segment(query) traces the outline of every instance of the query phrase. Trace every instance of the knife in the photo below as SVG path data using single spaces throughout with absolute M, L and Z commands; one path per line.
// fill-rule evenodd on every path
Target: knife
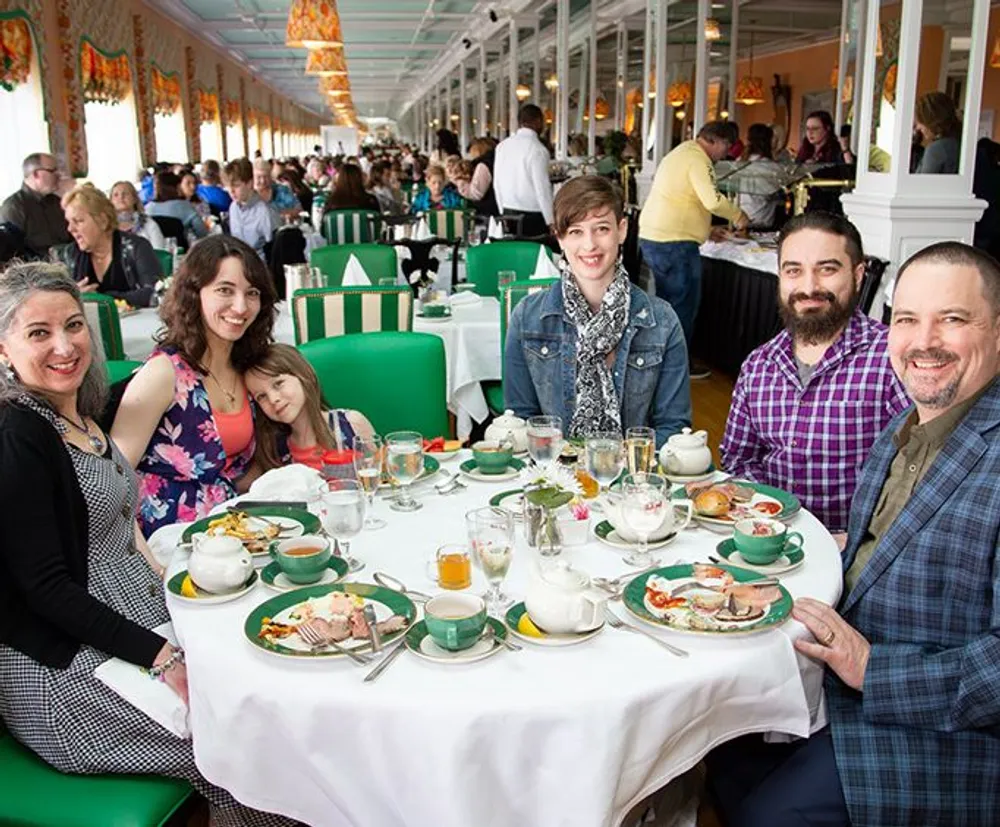
M 380 663 L 370 672 L 364 677 L 363 682 L 374 682 L 388 667 L 400 653 L 405 649 L 405 642 L 400 642 L 390 653 L 386 655 Z
M 307 510 L 307 503 L 303 501 L 266 501 L 240 500 L 235 505 L 236 508 L 260 508 L 275 507 L 302 510 Z

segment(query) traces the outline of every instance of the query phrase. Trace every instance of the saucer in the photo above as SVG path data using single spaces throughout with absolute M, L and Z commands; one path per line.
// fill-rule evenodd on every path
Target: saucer
M 497 639 L 506 638 L 507 630 L 502 622 L 491 617 L 487 620 L 493 628 L 496 639 L 488 641 L 478 640 L 471 647 L 455 652 L 447 650 L 437 645 L 430 636 L 423 620 L 413 625 L 406 633 L 405 645 L 413 654 L 430 661 L 440 663 L 472 663 L 492 656 L 504 648 Z
M 713 462 L 706 471 L 700 474 L 688 475 L 673 474 L 668 472 L 660 466 L 664 476 L 670 483 L 678 485 L 684 485 L 709 480 L 715 476 L 716 468 Z
M 717 544 L 716 549 L 719 555 L 732 565 L 763 574 L 774 575 L 789 572 L 801 566 L 804 561 L 804 551 L 800 548 L 794 548 L 785 552 L 772 563 L 764 565 L 754 564 L 745 561 L 731 537 Z
M 506 612 L 504 620 L 512 636 L 522 641 L 535 645 L 553 647 L 562 647 L 574 645 L 591 639 L 600 633 L 603 629 L 605 624 L 603 620 L 599 626 L 589 631 L 578 633 L 556 634 L 543 633 L 542 637 L 526 635 L 518 631 L 517 625 L 521 618 L 527 612 L 523 601 L 515 604 Z
M 522 520 L 524 505 L 523 489 L 518 488 L 501 492 L 493 496 L 488 502 L 491 506 L 504 508 L 512 513 L 516 521 Z
M 331 556 L 319 580 L 309 584 L 300 584 L 292 582 L 282 570 L 277 562 L 273 561 L 262 569 L 260 573 L 261 579 L 265 586 L 273 590 L 281 592 L 302 588 L 306 585 L 310 586 L 323 585 L 337 582 L 348 574 L 348 565 L 341 557 Z
M 497 474 L 484 474 L 477 466 L 475 459 L 468 459 L 459 466 L 459 471 L 464 475 L 476 481 L 491 482 L 507 481 L 516 478 L 525 466 L 524 462 L 513 457 L 508 464 L 507 468 L 504 472 Z
M 621 550 L 633 551 L 637 546 L 637 542 L 627 542 L 620 536 L 609 521 L 604 520 L 595 525 L 594 532 L 598 539 L 608 545 Z M 676 531 L 659 540 L 650 540 L 647 545 L 650 550 L 662 548 L 672 542 L 678 536 Z
M 187 569 L 182 569 L 173 576 L 166 584 L 166 589 L 175 599 L 194 604 L 203 605 L 214 605 L 228 602 L 238 599 L 254 588 L 258 580 L 258 572 L 254 570 L 244 585 L 232 591 L 221 593 L 212 593 L 195 586 L 196 596 L 190 597 L 181 593 L 181 586 L 188 573 Z
M 443 315 L 432 316 L 430 315 L 425 315 L 423 312 L 415 313 L 415 317 L 430 322 L 445 322 L 451 320 L 452 316 L 450 312 Z

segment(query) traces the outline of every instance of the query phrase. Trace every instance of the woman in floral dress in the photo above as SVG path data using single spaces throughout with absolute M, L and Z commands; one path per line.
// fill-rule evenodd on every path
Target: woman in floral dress
M 243 382 L 243 373 L 265 353 L 272 337 L 276 296 L 265 266 L 250 247 L 231 236 L 212 236 L 194 245 L 174 279 L 160 311 L 165 327 L 158 337 L 158 346 L 127 387 L 112 430 L 112 437 L 136 469 L 140 480 L 139 524 L 147 537 L 160 526 L 202 518 L 220 503 L 234 496 L 254 454 L 254 409 Z

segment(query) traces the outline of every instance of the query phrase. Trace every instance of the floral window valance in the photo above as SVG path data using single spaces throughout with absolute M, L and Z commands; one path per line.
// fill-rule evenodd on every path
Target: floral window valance
M 181 107 L 181 85 L 178 73 L 163 73 L 155 66 L 151 66 L 151 82 L 154 110 L 156 114 L 168 116 L 175 113 Z
M 246 118 L 248 127 L 255 127 L 258 125 L 260 118 L 259 110 L 255 107 L 248 107 L 246 113 Z
M 0 88 L 10 92 L 19 84 L 26 82 L 29 76 L 32 56 L 32 40 L 27 21 L 21 17 L 0 19 Z
M 198 89 L 199 117 L 201 123 L 216 121 L 219 117 L 219 100 L 216 93 Z
M 240 110 L 240 102 L 236 99 L 226 99 L 224 106 L 224 123 L 228 126 L 235 126 L 239 124 L 241 119 Z
M 131 72 L 128 57 L 123 51 L 110 55 L 101 52 L 85 39 L 81 45 L 81 82 L 84 100 L 89 103 L 99 102 L 117 104 L 125 100 L 131 89 Z
M 272 126 L 272 120 L 270 115 L 266 113 L 263 113 L 260 118 L 260 124 L 263 129 L 267 130 L 271 130 Z

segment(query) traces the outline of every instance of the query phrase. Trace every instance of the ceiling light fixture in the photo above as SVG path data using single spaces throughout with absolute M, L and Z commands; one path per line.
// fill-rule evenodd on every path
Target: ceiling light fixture
M 751 28 L 749 68 L 748 74 L 742 77 L 737 84 L 734 96 L 734 100 L 738 103 L 749 106 L 764 103 L 764 86 L 762 78 L 753 75 L 753 51 L 754 33 Z
M 335 0 L 293 0 L 288 15 L 286 30 L 286 45 L 293 47 L 304 47 L 310 49 L 344 46 L 340 20 Z
M 343 47 L 312 49 L 308 53 L 305 70 L 305 74 L 324 77 L 333 76 L 346 76 L 348 73 Z
M 722 36 L 719 21 L 713 18 L 708 18 L 705 23 L 705 39 L 708 41 L 715 41 L 720 40 Z
M 523 102 L 532 96 L 532 90 L 525 84 L 518 84 L 515 90 L 515 96 L 519 102 Z

